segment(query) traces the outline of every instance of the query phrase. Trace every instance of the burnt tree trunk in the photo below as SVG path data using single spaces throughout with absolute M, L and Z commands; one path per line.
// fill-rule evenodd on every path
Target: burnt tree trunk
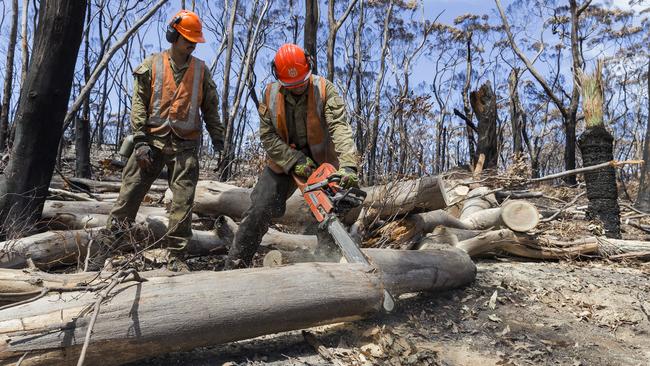
M 27 228 L 39 218 L 46 198 L 56 159 L 63 121 L 69 99 L 75 64 L 83 30 L 86 1 L 47 0 L 41 3 L 38 27 L 35 36 L 35 45 L 29 74 L 21 92 L 20 100 L 15 119 L 16 128 L 14 145 L 11 158 L 0 182 L 0 236 L 4 237 L 19 224 Z
M 472 34 L 470 31 L 467 36 L 466 66 L 466 75 L 462 95 L 463 93 L 463 99 L 464 119 L 466 123 L 466 131 L 468 139 L 468 148 L 470 160 L 470 164 L 473 165 L 477 160 L 478 156 L 475 150 L 475 142 L 474 131 L 472 128 L 472 121 L 473 117 L 471 109 L 471 104 L 469 98 L 469 92 L 471 83 L 472 65 L 471 42 L 472 44 Z
M 75 123 L 75 141 L 76 163 L 75 176 L 83 178 L 91 178 L 90 159 L 90 94 L 84 99 L 83 106 L 82 115 L 81 119 L 76 118 Z M 90 77 L 90 66 L 89 53 L 90 43 L 89 39 L 90 27 L 84 37 L 84 80 L 86 84 Z M 90 24 L 90 19 L 91 11 L 89 2 L 87 14 L 87 23 Z
M 616 173 L 613 167 L 585 173 L 585 178 L 588 201 L 587 219 L 599 219 L 604 225 L 606 237 L 620 238 L 620 210 L 617 199 L 618 195 L 616 181 Z M 613 160 L 613 137 L 604 126 L 595 126 L 597 127 L 587 128 L 578 141 L 581 152 L 584 166 L 591 166 L 607 162 Z
M 470 93 L 470 103 L 478 121 L 478 143 L 475 160 L 477 161 L 480 154 L 485 154 L 485 168 L 496 168 L 498 161 L 497 117 L 497 110 L 496 97 L 489 82 L 485 82 L 477 91 Z
M 519 73 L 519 69 L 513 69 L 510 74 L 508 80 L 509 84 L 510 102 L 510 112 L 513 141 L 513 155 L 516 157 L 520 157 L 524 152 L 523 143 L 525 116 L 519 97 L 518 91 Z
M 650 103 L 648 106 L 648 122 L 646 128 L 643 155 L 644 164 L 642 165 L 638 196 L 635 205 L 635 207 L 645 212 L 650 212 Z M 648 77 L 647 84 L 649 94 L 650 96 L 650 64 L 649 62 L 647 76 Z
M 581 136 L 579 142 L 584 167 L 608 162 L 614 160 L 613 153 L 613 137 L 605 127 L 603 119 L 603 102 L 602 63 L 598 62 L 594 76 L 580 75 L 583 100 L 583 109 L 585 116 L 586 130 Z M 620 238 L 620 209 L 618 203 L 618 194 L 616 180 L 616 174 L 614 166 L 599 170 L 585 173 L 586 188 L 588 200 L 587 218 L 600 220 L 603 224 L 606 237 Z
M 2 103 L 0 111 L 0 152 L 5 151 L 7 146 L 9 131 L 9 113 L 12 90 L 14 63 L 15 47 L 17 40 L 18 10 L 18 0 L 12 0 L 12 16 L 8 47 L 7 51 L 6 70 L 4 83 Z
M 318 0 L 305 0 L 305 14 L 304 37 L 304 49 L 311 54 L 313 62 L 312 73 L 317 74 L 318 73 L 317 64 L 317 37 L 319 22 L 319 17 Z

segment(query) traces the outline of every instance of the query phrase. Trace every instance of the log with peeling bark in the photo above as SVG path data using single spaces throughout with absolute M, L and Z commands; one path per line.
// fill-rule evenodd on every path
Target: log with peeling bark
M 391 222 L 380 228 L 375 240 L 370 240 L 371 246 L 381 240 L 399 244 L 410 242 L 416 244 L 425 234 L 430 233 L 438 226 L 466 230 L 482 230 L 500 227 L 508 228 L 520 232 L 526 232 L 531 230 L 539 224 L 539 214 L 535 206 L 525 201 L 508 201 L 502 207 L 490 208 L 474 211 L 461 220 L 457 219 L 445 211 L 440 210 L 419 214 L 408 215 L 405 219 Z
M 630 259 L 637 257 L 641 258 L 647 257 L 650 252 L 650 242 L 593 237 L 583 238 L 571 241 L 563 241 L 542 237 L 536 238 L 516 233 L 508 229 L 483 232 L 471 238 L 460 240 L 450 231 L 439 232 L 437 237 L 428 236 L 420 242 L 419 249 L 437 248 L 440 244 L 451 245 L 465 251 L 472 257 L 498 253 L 533 259 L 549 260 L 575 258 L 582 256 L 590 256 L 617 259 L 622 258 Z
M 463 204 L 463 207 L 460 214 L 460 219 L 462 220 L 471 215 L 479 211 L 495 207 L 498 205 L 497 201 L 493 193 L 490 193 L 490 190 L 486 187 L 478 187 L 469 192 Z
M 367 317 L 379 312 L 382 307 L 384 287 L 396 296 L 403 293 L 440 291 L 469 284 L 475 278 L 476 268 L 467 254 L 459 250 L 429 251 L 409 251 L 369 250 L 369 254 L 379 270 L 359 264 L 308 263 L 276 268 L 264 268 L 219 272 L 201 272 L 169 277 L 151 277 L 145 282 L 127 282 L 119 284 L 100 308 L 86 355 L 87 364 L 116 365 L 166 353 L 250 338 L 262 335 Z M 76 363 L 90 322 L 95 296 L 78 292 L 50 293 L 37 300 L 0 311 L 0 360 L 8 364 L 22 359 L 21 365 L 72 365 Z
M 479 230 L 495 227 L 506 227 L 515 231 L 524 232 L 531 230 L 539 224 L 539 214 L 535 206 L 525 201 L 508 201 L 500 207 L 481 210 L 465 216 L 461 221 L 465 223 L 472 229 Z

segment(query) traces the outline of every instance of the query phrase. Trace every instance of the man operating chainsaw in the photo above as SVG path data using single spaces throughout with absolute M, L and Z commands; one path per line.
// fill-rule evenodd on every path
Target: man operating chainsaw
M 285 44 L 279 48 L 271 64 L 271 70 L 277 81 L 269 84 L 264 91 L 264 98 L 258 109 L 260 120 L 259 130 L 261 142 L 269 158 L 268 165 L 262 173 L 251 195 L 251 205 L 245 214 L 228 255 L 229 267 L 249 267 L 263 236 L 268 230 L 272 219 L 284 216 L 287 198 L 297 189 L 293 175 L 306 180 L 320 164 L 329 163 L 338 169 L 337 174 L 340 178 L 339 185 L 343 188 L 357 187 L 359 182 L 357 171 L 357 153 L 347 115 L 344 101 L 332 83 L 324 78 L 312 73 L 312 58 L 303 49 L 294 44 Z

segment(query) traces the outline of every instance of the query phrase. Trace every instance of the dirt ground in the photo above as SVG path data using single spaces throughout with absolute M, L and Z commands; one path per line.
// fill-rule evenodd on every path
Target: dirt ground
M 308 342 L 302 332 L 296 331 L 182 353 L 177 353 L 131 364 L 145 366 L 194 365 L 485 365 L 649 365 L 650 359 L 650 264 L 616 264 L 599 262 L 520 262 L 509 260 L 484 260 L 479 262 L 476 280 L 471 286 L 438 294 L 409 294 L 402 297 L 395 312 L 356 322 L 309 329 L 315 341 Z M 325 351 L 320 354 L 315 350 L 320 344 Z

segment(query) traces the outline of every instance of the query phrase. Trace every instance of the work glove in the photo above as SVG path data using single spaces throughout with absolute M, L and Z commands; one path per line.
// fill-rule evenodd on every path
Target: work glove
M 317 167 L 313 160 L 306 156 L 302 156 L 297 162 L 294 166 L 293 169 L 294 174 L 298 176 L 298 177 L 307 178 L 310 176 Z
M 138 166 L 142 169 L 146 171 L 150 169 L 153 165 L 152 156 L 152 151 L 150 146 L 146 143 L 137 143 L 135 150 L 135 156 Z
M 341 177 L 339 184 L 340 188 L 346 189 L 354 187 L 357 188 L 359 187 L 359 178 L 356 171 L 352 168 L 348 167 L 342 167 L 337 171 L 337 175 Z

